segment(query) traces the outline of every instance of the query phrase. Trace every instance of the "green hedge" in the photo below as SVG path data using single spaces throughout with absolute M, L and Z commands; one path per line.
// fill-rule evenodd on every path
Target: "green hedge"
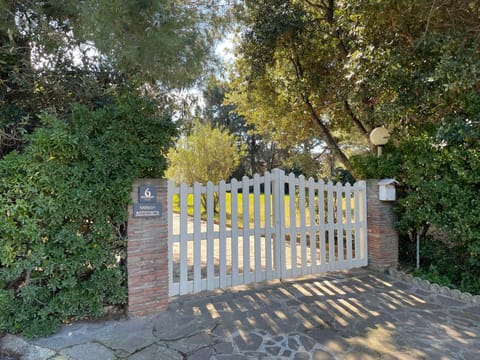
M 28 136 L 24 151 L 10 153 L 0 161 L 0 332 L 22 333 L 26 338 L 54 333 L 62 321 L 102 316 L 104 305 L 121 305 L 126 303 L 125 252 L 125 222 L 127 218 L 127 207 L 133 179 L 142 176 L 161 176 L 165 167 L 164 152 L 168 149 L 175 131 L 169 117 L 160 115 L 153 103 L 130 92 L 112 97 L 112 103 L 92 112 L 81 106 L 73 107 L 70 119 L 59 119 L 53 114 L 42 114 L 43 125 Z

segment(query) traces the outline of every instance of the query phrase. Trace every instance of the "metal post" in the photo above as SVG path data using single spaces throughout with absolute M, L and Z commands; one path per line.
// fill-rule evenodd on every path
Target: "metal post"
M 419 269 L 420 267 L 420 234 L 417 230 L 416 239 L 416 268 Z
M 380 157 L 382 156 L 383 148 L 383 146 L 379 145 L 377 147 L 377 156 Z

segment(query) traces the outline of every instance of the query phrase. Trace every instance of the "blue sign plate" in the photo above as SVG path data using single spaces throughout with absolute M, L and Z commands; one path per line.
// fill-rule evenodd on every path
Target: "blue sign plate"
M 161 204 L 156 203 L 152 204 L 144 204 L 134 203 L 133 206 L 133 216 L 136 217 L 160 217 L 162 214 L 162 208 Z

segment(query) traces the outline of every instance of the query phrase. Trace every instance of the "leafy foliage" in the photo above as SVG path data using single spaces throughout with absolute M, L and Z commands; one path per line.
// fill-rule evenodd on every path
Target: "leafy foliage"
M 244 33 L 240 49 L 241 55 L 237 63 L 237 74 L 229 101 L 238 105 L 239 111 L 251 123 L 263 133 L 271 134 L 272 138 L 282 146 L 295 146 L 310 140 L 322 140 L 346 168 L 350 167 L 344 148 L 340 147 L 342 132 L 346 129 L 355 133 L 361 145 L 365 146 L 365 135 L 373 124 L 366 121 L 360 121 L 352 109 L 352 102 L 359 86 L 348 79 L 346 70 L 350 55 L 344 38 L 349 36 L 348 30 L 340 34 L 344 24 L 339 22 L 341 17 L 336 15 L 346 11 L 340 2 L 323 2 L 316 7 L 309 2 L 285 0 L 263 0 L 259 2 L 248 2 L 247 19 L 249 26 Z M 358 127 L 361 131 L 355 132 Z
M 43 61 L 53 59 L 62 52 L 71 52 L 75 47 L 77 56 L 86 56 L 81 52 L 87 50 L 92 54 L 100 54 L 99 58 L 105 60 L 122 73 L 128 73 L 130 78 L 135 77 L 152 82 L 159 81 L 164 87 L 188 85 L 195 81 L 205 68 L 206 60 L 210 55 L 210 47 L 217 35 L 215 31 L 221 22 L 209 8 L 213 2 L 208 0 L 201 1 L 193 6 L 187 2 L 178 0 L 147 0 L 136 2 L 123 0 L 107 1 L 103 0 L 71 1 L 34 1 L 22 2 L 1 0 L 0 5 L 0 38 L 5 36 L 5 42 L 14 45 L 26 45 L 25 50 Z M 8 41 L 8 33 L 14 41 Z
M 102 0 L 72 1 L 10 1 L 0 0 L 0 157 L 15 149 L 21 149 L 24 144 L 23 135 L 32 132 L 40 123 L 39 114 L 44 111 L 54 111 L 61 117 L 69 114 L 73 103 L 82 103 L 92 109 L 104 106 L 112 88 L 134 82 L 149 89 L 160 88 L 162 92 L 190 86 L 210 70 L 213 65 L 211 47 L 218 36 L 226 10 L 217 16 L 213 0 L 202 0 L 194 3 L 182 1 L 163 0 L 134 2 L 124 0 L 106 1 Z M 144 83 L 155 85 L 150 87 Z
M 212 128 L 210 124 L 204 124 L 196 122 L 190 135 L 180 138 L 176 148 L 171 148 L 167 156 L 169 163 L 169 167 L 166 172 L 167 177 L 179 183 L 184 182 L 192 186 L 196 181 L 205 185 L 209 180 L 216 184 L 222 180 L 228 179 L 231 175 L 233 170 L 239 165 L 242 149 L 239 149 L 234 135 L 228 133 L 228 131 L 221 128 Z
M 252 176 L 256 173 L 262 174 L 266 171 L 271 171 L 274 167 L 286 166 L 293 167 L 284 161 L 289 153 L 289 149 L 284 147 L 279 147 L 277 142 L 272 141 L 270 134 L 261 133 L 258 128 L 256 129 L 250 124 L 246 123 L 245 118 L 237 113 L 236 105 L 228 104 L 225 103 L 225 96 L 229 89 L 228 84 L 212 78 L 203 92 L 203 97 L 205 100 L 205 107 L 200 115 L 203 122 L 208 122 L 214 127 L 223 127 L 236 137 L 242 143 L 245 150 L 242 154 L 240 161 L 240 165 L 234 170 L 233 176 L 239 178 L 245 175 Z
M 397 210 L 399 215 L 398 228 L 403 235 L 402 254 L 412 254 L 412 245 L 417 233 L 421 234 L 421 250 L 422 266 L 425 270 L 447 278 L 452 283 L 466 291 L 480 293 L 480 204 L 478 200 L 480 161 L 480 95 L 471 93 L 464 96 L 462 108 L 446 117 L 436 125 L 427 127 L 420 133 L 400 141 L 380 158 L 358 158 L 353 161 L 365 177 L 394 177 L 402 183 L 403 187 Z
M 381 124 L 402 131 L 406 137 L 410 131 L 417 132 L 426 124 L 437 124 L 446 116 L 462 106 L 461 94 L 478 91 L 480 60 L 478 3 L 467 0 L 452 0 L 437 2 L 422 0 L 413 2 L 405 0 L 367 1 L 360 0 L 336 1 L 263 0 L 247 2 L 244 31 L 230 102 L 238 105 L 238 112 L 263 132 L 273 134 L 276 140 L 294 144 L 309 138 L 321 139 L 332 151 L 345 168 L 350 169 L 350 155 L 358 150 L 375 150 L 368 140 L 368 132 Z
M 0 299 L 0 331 L 20 332 L 27 337 L 52 334 L 62 321 L 102 316 L 104 305 L 121 305 L 126 303 L 126 291 L 124 262 L 125 256 L 125 224 L 132 180 L 140 176 L 161 176 L 166 164 L 163 156 L 175 132 L 169 117 L 158 113 L 153 103 L 127 91 L 112 98 L 110 104 L 93 111 L 82 105 L 72 108 L 72 116 L 69 120 L 59 119 L 54 113 L 41 115 L 42 126 L 27 137 L 28 143 L 23 152 L 11 152 L 0 161 Z

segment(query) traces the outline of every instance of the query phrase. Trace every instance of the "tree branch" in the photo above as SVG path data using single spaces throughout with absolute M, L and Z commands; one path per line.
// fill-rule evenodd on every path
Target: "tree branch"
M 369 132 L 360 120 L 355 114 L 348 100 L 344 100 L 344 106 L 349 116 L 364 138 L 365 138 L 370 142 L 369 136 Z

